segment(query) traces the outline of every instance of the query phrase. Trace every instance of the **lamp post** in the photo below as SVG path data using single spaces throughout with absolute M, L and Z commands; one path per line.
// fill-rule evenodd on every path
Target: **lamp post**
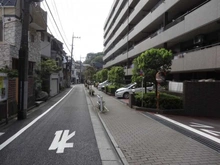
M 21 0 L 22 6 L 22 27 L 21 42 L 19 52 L 19 89 L 18 112 L 18 116 L 17 116 L 20 121 L 20 119 L 24 119 L 27 117 L 27 113 L 28 95 L 28 50 L 28 33 L 29 25 L 30 19 L 29 21 L 30 14 L 29 7 L 30 9 L 30 4 L 33 2 L 40 2 L 43 0 L 23 0 L 22 2 Z

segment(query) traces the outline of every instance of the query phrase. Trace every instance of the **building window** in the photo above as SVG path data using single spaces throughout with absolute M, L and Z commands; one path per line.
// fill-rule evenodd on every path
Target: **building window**
M 44 41 L 45 36 L 43 32 L 41 32 L 41 41 Z
M 51 39 L 48 35 L 47 39 L 49 43 L 51 40 Z
M 12 69 L 17 70 L 19 69 L 19 60 L 15 58 L 12 58 Z

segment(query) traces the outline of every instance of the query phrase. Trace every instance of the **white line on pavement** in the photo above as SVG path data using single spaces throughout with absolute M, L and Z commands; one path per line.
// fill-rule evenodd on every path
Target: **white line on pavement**
M 166 120 L 170 122 L 186 129 L 198 134 L 207 138 L 216 142 L 220 144 L 220 139 L 219 139 L 208 134 L 201 131 L 195 129 L 183 124 L 173 120 L 161 115 L 157 115 L 157 114 L 155 115 Z
M 41 118 L 45 115 L 50 111 L 64 99 L 72 90 L 73 90 L 74 86 L 67 94 L 56 103 L 47 110 L 42 114 L 35 119 L 31 122 L 16 133 L 11 137 L 5 141 L 5 142 L 0 145 L 0 150 L 1 150 L 9 144 L 14 140 L 25 131 L 35 123 Z
M 4 134 L 3 132 L 0 132 L 0 136 Z

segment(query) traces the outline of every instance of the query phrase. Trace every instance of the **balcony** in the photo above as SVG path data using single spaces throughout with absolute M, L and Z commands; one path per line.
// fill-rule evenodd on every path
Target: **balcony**
M 218 43 L 214 45 L 210 45 L 205 47 L 201 47 L 197 49 L 186 52 L 184 52 L 174 57 L 174 60 L 172 61 L 171 72 L 187 71 L 198 70 L 208 70 L 213 69 L 220 68 L 220 61 L 219 63 L 220 55 L 220 43 Z
M 30 14 L 32 17 L 32 22 L 30 23 L 30 27 L 31 27 L 37 30 L 46 30 L 47 28 L 47 12 L 45 12 L 42 8 L 41 10 L 40 6 L 36 6 L 36 7 L 31 5 L 30 8 Z

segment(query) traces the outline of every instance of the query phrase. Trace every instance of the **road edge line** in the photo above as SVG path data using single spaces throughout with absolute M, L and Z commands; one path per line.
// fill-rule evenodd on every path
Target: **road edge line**
M 68 94 L 72 91 L 74 87 L 72 87 L 72 89 L 63 97 L 56 103 L 52 106 L 39 116 L 32 121 L 27 125 L 21 129 L 16 133 L 0 145 L 0 151 L 3 149 L 14 140 L 19 136 L 30 127 L 45 115 L 49 112 L 57 105 L 66 97 L 67 97 Z

